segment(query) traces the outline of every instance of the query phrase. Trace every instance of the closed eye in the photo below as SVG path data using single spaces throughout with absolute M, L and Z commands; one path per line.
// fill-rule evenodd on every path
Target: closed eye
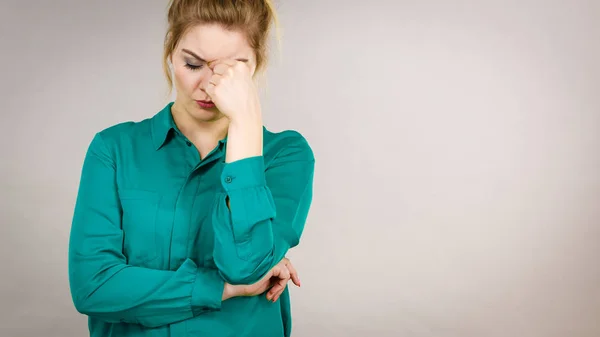
M 199 69 L 203 68 L 203 65 L 193 65 L 186 62 L 185 65 L 185 67 L 193 71 L 199 70 Z

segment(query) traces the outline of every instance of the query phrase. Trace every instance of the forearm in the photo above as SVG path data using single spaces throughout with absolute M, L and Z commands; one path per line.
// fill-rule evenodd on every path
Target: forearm
M 259 238 L 254 243 L 252 251 L 246 251 L 242 257 L 237 256 L 224 257 L 233 252 L 241 252 L 240 245 L 228 240 L 222 241 L 223 236 L 217 236 L 218 243 L 216 250 L 224 253 L 217 253 L 217 262 L 223 260 L 222 269 L 227 280 L 235 284 L 253 283 L 269 270 L 272 264 L 272 250 L 273 244 L 270 221 L 255 224 L 258 231 L 253 236 Z M 229 125 L 226 156 L 225 162 L 229 164 L 253 157 L 257 158 L 263 156 L 263 134 L 262 117 L 258 108 L 252 108 L 240 118 L 232 119 Z M 224 195 L 224 201 L 219 204 L 227 206 L 226 213 L 228 213 L 231 206 L 230 194 Z M 235 266 L 235 272 L 224 265 Z M 236 205 L 236 207 L 243 207 L 243 205 Z M 225 175 L 224 179 L 231 178 Z M 260 241 L 261 245 L 255 245 Z
M 232 119 L 229 125 L 228 131 L 226 155 L 225 162 L 230 163 L 246 158 L 263 155 L 263 132 L 262 117 L 259 109 L 257 108 L 246 114 L 241 118 Z
M 288 250 L 298 244 L 302 233 L 312 199 L 312 187 L 314 160 L 312 153 L 304 140 L 299 137 L 284 138 L 287 144 L 280 144 L 285 148 L 278 152 L 278 157 L 269 163 L 269 168 L 265 167 L 265 159 L 261 156 L 249 157 L 226 164 L 221 175 L 221 179 L 224 192 L 218 194 L 213 206 L 212 221 L 215 234 L 214 260 L 223 278 L 228 282 L 236 284 L 252 283 L 259 279 L 284 257 Z
M 99 268 L 99 266 L 72 255 L 70 266 L 70 281 L 75 305 L 78 311 L 89 316 L 97 317 L 109 322 L 123 322 L 139 324 L 150 327 L 160 326 L 191 318 L 205 312 L 219 310 L 224 292 L 224 282 L 214 269 L 199 268 L 189 259 L 176 271 L 150 269 L 121 264 Z

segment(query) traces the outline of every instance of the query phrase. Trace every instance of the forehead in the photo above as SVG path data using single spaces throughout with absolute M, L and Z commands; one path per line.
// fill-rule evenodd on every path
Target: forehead
M 206 60 L 214 60 L 228 58 L 251 58 L 253 51 L 243 33 L 239 31 L 230 31 L 226 30 L 217 24 L 207 24 L 203 25 L 198 25 L 190 29 L 181 39 L 179 45 L 179 49 L 186 48 L 198 54 Z

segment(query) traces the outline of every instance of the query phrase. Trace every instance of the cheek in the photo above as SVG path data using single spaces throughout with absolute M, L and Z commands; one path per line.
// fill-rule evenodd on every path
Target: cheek
M 179 91 L 190 92 L 196 89 L 201 81 L 204 75 L 204 71 L 199 71 L 193 72 L 188 69 L 184 67 L 178 67 L 174 72 L 175 81 L 177 85 Z

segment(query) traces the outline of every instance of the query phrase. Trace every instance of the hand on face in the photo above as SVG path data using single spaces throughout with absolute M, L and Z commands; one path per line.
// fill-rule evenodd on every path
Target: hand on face
M 245 62 L 227 59 L 225 60 L 212 61 L 208 63 L 208 67 L 212 70 L 212 74 L 206 86 L 205 90 L 218 109 L 222 113 L 230 119 L 236 121 L 240 119 L 260 117 L 261 112 L 258 92 L 252 78 L 251 70 Z

